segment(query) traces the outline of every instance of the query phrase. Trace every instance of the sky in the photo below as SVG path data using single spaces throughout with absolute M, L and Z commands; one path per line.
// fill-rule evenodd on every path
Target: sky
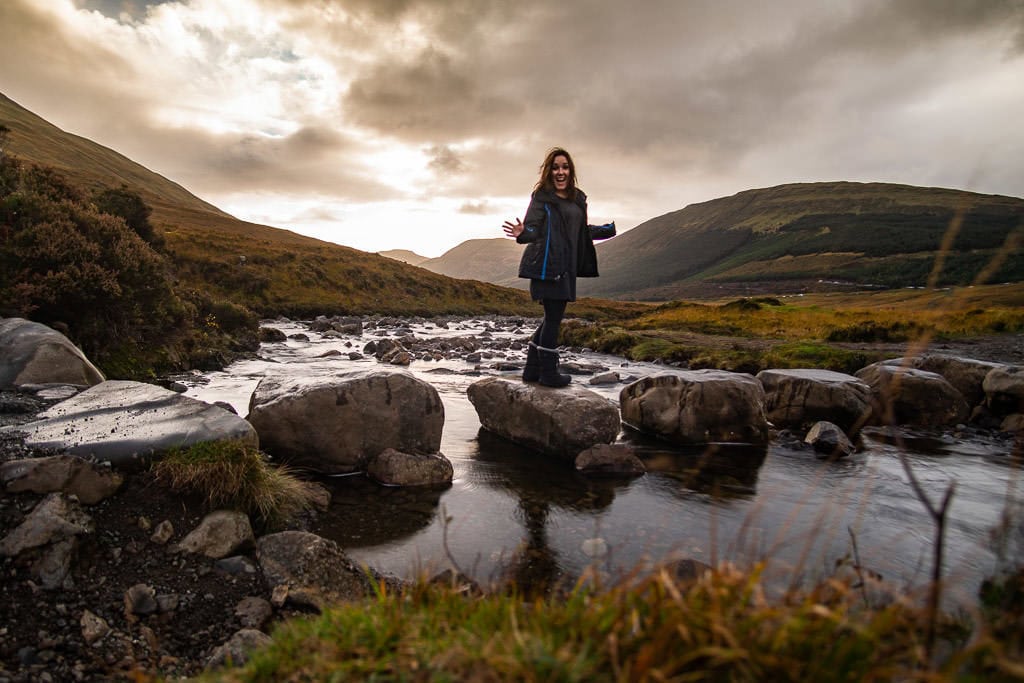
M 61 128 L 114 149 L 233 215 L 371 252 L 399 248 L 434 257 L 468 239 L 502 237 L 501 222 L 523 215 L 547 149 L 558 145 L 572 152 L 593 224 L 614 220 L 621 231 L 689 204 L 783 183 L 844 180 L 905 183 L 1024 197 L 1024 0 L 312 0 L 0 0 L 0 92 Z

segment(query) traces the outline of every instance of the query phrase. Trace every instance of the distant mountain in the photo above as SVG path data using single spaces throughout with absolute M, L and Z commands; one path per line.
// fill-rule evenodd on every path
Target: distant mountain
M 395 249 L 378 252 L 377 253 L 382 256 L 403 262 L 410 265 L 417 266 L 430 259 L 430 257 L 423 256 L 412 251 L 403 249 Z
M 581 283 L 581 291 L 587 295 L 629 299 L 717 298 L 728 293 L 751 293 L 873 285 L 887 287 L 924 286 L 935 271 L 935 285 L 971 284 L 993 264 L 987 282 L 1024 281 L 1024 253 L 1012 245 L 1024 235 L 1024 199 L 946 189 L 875 183 L 836 182 L 793 184 L 747 191 L 695 205 L 652 219 L 598 246 L 601 277 Z
M 5 151 L 26 160 L 58 169 L 72 181 L 88 190 L 126 186 L 141 196 L 153 209 L 151 222 L 164 239 L 178 279 L 186 285 L 204 291 L 215 299 L 241 304 L 263 315 L 302 315 L 346 313 L 438 314 L 443 313 L 536 313 L 524 293 L 481 283 L 470 283 L 434 274 L 392 259 L 308 237 L 287 230 L 240 221 L 190 193 L 185 188 L 107 148 L 57 128 L 0 93 L 0 124 L 10 130 Z
M 461 243 L 438 257 L 423 261 L 420 266 L 433 272 L 460 279 L 475 280 L 524 289 L 528 287 L 528 280 L 518 279 L 518 269 L 521 256 L 524 247 L 511 238 L 493 238 L 491 239 L 474 239 Z
M 757 294 L 877 287 L 971 284 L 981 278 L 988 282 L 1024 281 L 1024 199 L 954 190 L 879 183 L 834 182 L 794 184 L 752 190 L 697 204 L 651 219 L 611 240 L 598 243 L 600 278 L 580 280 L 580 295 L 629 300 L 708 299 Z M 421 263 L 422 267 L 452 276 L 521 287 L 526 283 L 515 277 L 522 247 L 507 239 L 467 240 L 440 257 Z

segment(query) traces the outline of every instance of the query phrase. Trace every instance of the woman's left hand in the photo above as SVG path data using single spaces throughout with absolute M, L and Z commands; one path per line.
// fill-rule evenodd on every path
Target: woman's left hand
M 515 224 L 510 221 L 505 221 L 503 225 L 503 229 L 507 237 L 517 238 L 524 230 L 524 226 L 519 218 L 515 218 Z

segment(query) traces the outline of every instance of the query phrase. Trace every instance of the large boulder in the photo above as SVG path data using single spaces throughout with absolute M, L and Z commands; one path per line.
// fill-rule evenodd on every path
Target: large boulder
M 939 374 L 914 368 L 880 362 L 862 368 L 855 375 L 871 387 L 875 406 L 873 422 L 880 424 L 890 423 L 932 427 L 952 425 L 966 421 L 969 415 L 969 408 L 962 394 Z
M 652 434 L 679 444 L 697 444 L 715 442 L 730 442 L 760 444 L 766 443 L 768 438 L 768 423 L 765 411 L 766 396 L 762 384 L 752 375 L 714 370 L 699 370 L 649 376 L 624 387 L 619 395 L 623 422 L 640 431 Z
M 985 397 L 983 384 L 988 373 L 994 369 L 1008 367 L 1004 364 L 939 354 L 927 354 L 920 356 L 883 361 L 884 365 L 909 367 L 939 374 L 961 393 L 969 406 L 973 407 L 981 403 Z
M 283 598 L 283 602 L 289 602 L 296 606 L 322 609 L 333 602 L 359 600 L 372 592 L 369 574 L 354 563 L 335 542 L 308 532 L 296 531 L 285 531 L 264 536 L 257 540 L 257 556 L 267 587 Z
M 766 399 L 766 414 L 769 421 L 780 427 L 805 429 L 819 421 L 826 420 L 838 425 L 853 435 L 869 420 L 871 409 L 871 390 L 869 386 L 854 376 L 826 370 L 808 369 L 769 369 L 758 373 L 757 378 L 764 387 Z
M 577 385 L 556 389 L 495 377 L 488 377 L 475 382 L 468 387 L 467 394 L 477 413 L 483 427 L 489 431 L 511 441 L 547 454 L 573 461 L 580 452 L 598 444 L 614 442 L 620 432 L 621 422 L 615 405 L 595 392 Z
M 985 377 L 983 384 L 986 404 L 992 413 L 1001 417 L 1016 413 L 1024 413 L 1024 367 L 1018 366 L 1003 366 L 991 370 Z
M 258 432 L 263 449 L 276 457 L 324 474 L 338 474 L 364 470 L 370 459 L 389 448 L 408 453 L 429 454 L 439 452 L 445 409 L 435 388 L 403 371 L 358 370 L 327 377 L 272 376 L 261 379 L 250 400 L 248 420 Z
M 58 383 L 85 386 L 95 385 L 105 380 L 104 376 L 67 337 L 45 325 L 19 318 L 2 318 L 0 322 L 0 389 L 9 389 L 25 385 Z
M 128 381 L 107 381 L 90 388 L 40 413 L 36 421 L 7 428 L 26 433 L 26 445 L 37 448 L 64 451 L 74 455 L 112 463 L 114 467 L 128 468 L 143 464 L 173 448 L 184 448 L 201 442 L 237 439 L 258 447 L 258 439 L 255 431 L 248 422 L 226 410 L 154 385 Z

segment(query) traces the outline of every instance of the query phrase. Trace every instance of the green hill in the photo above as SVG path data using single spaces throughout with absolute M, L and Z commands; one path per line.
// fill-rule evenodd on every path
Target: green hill
M 61 130 L 0 94 L 0 124 L 9 129 L 6 151 L 26 161 L 52 167 L 88 191 L 125 186 L 138 193 L 153 210 L 151 220 L 157 233 L 163 237 L 178 280 L 185 286 L 198 288 L 212 297 L 244 306 L 261 315 L 364 314 L 425 314 L 537 313 L 525 293 L 478 282 L 455 280 L 378 255 L 299 235 L 290 231 L 238 220 L 188 192 L 185 188 L 111 150 L 86 139 Z
M 838 182 L 795 184 L 752 190 L 698 204 L 654 218 L 598 247 L 602 277 L 581 284 L 586 295 L 631 299 L 714 298 L 728 294 L 871 286 L 888 287 L 965 284 L 1024 280 L 1024 257 L 1017 245 L 1024 231 L 1024 203 L 1023 199 L 946 189 L 875 183 Z
M 524 247 L 511 238 L 492 238 L 490 239 L 474 239 L 463 242 L 438 257 L 424 261 L 420 266 L 434 272 L 456 278 L 484 281 L 507 287 L 528 288 L 528 281 L 518 277 L 518 268 Z

